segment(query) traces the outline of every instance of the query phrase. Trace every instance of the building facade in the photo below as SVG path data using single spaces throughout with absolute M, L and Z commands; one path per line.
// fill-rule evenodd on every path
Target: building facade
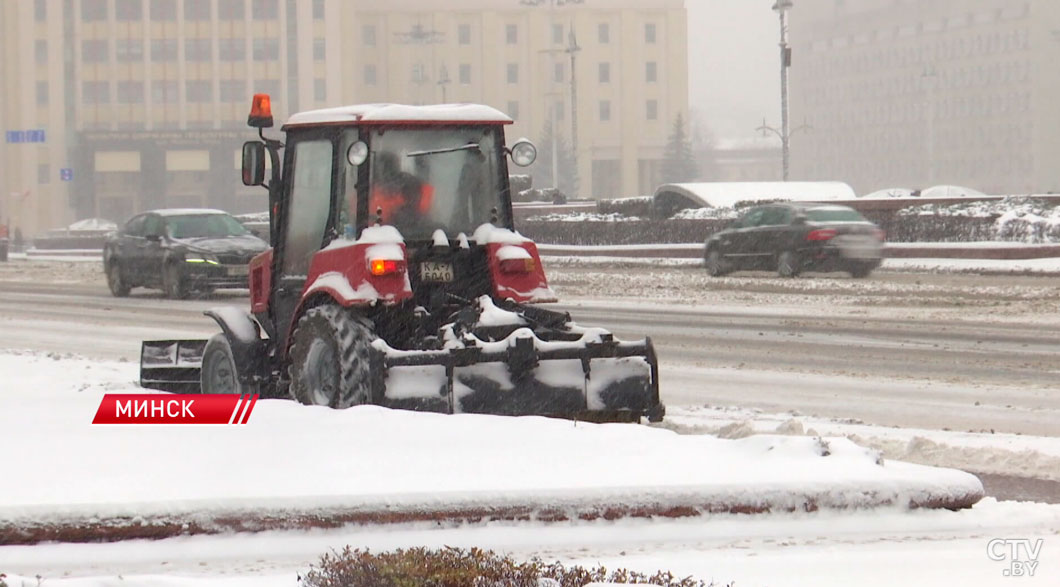
M 1060 4 L 1052 0 L 797 0 L 789 15 L 793 59 L 791 71 L 791 120 L 808 124 L 811 130 L 792 136 L 792 179 L 837 179 L 851 184 L 859 194 L 890 187 L 921 188 L 938 184 L 960 184 L 989 193 L 1028 193 L 1060 190 L 1060 110 L 1054 106 L 1060 95 L 1060 70 L 1055 64 L 1060 48 Z
M 295 111 L 360 102 L 483 102 L 508 113 L 517 121 L 511 135 L 537 138 L 549 122 L 568 143 L 575 143 L 580 195 L 603 197 L 649 192 L 656 182 L 669 129 L 678 112 L 687 117 L 686 21 L 682 0 L 586 0 L 582 1 L 452 0 L 442 6 L 431 0 L 143 0 L 0 0 L 0 124 L 6 135 L 0 147 L 0 221 L 19 226 L 27 236 L 86 217 L 101 217 L 120 222 L 139 211 L 158 207 L 211 206 L 239 213 L 265 209 L 264 190 L 243 188 L 237 172 L 240 144 L 253 136 L 244 125 L 252 93 L 270 93 L 278 122 Z

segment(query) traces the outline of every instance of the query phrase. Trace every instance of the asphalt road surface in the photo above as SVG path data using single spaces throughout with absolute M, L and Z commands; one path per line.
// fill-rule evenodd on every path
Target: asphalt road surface
M 553 286 L 569 301 L 554 307 L 570 312 L 580 325 L 608 327 L 621 338 L 652 337 L 660 358 L 663 400 L 670 406 L 738 406 L 827 417 L 857 419 L 874 425 L 951 430 L 995 431 L 1042 436 L 1060 436 L 1060 278 L 877 273 L 868 281 L 831 278 L 784 280 L 762 276 L 706 281 L 701 270 L 561 267 L 550 271 Z M 201 311 L 219 305 L 248 306 L 246 291 L 219 292 L 206 299 L 168 300 L 152 290 L 137 290 L 128 298 L 111 298 L 97 267 L 74 266 L 65 272 L 45 263 L 30 263 L 18 270 L 9 265 L 0 269 L 0 346 L 137 361 L 141 340 L 156 338 L 206 338 L 218 329 Z M 1001 497 L 1060 502 L 1060 483 L 1000 475 L 983 476 L 988 492 Z

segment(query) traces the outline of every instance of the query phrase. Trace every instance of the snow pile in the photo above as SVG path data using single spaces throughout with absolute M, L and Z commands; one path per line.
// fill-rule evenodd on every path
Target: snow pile
M 627 216 L 620 213 L 580 213 L 560 214 L 555 214 L 539 215 L 528 218 L 527 222 L 620 222 L 641 221 L 645 219 L 635 216 Z
M 0 430 L 20 442 L 0 445 L 5 480 L 0 485 L 0 521 L 13 522 L 220 512 L 228 513 L 351 508 L 397 512 L 420 509 L 530 506 L 561 508 L 590 504 L 630 507 L 693 503 L 795 508 L 855 506 L 893 501 L 982 495 L 979 479 L 959 471 L 880 460 L 879 454 L 841 438 L 759 436 L 733 441 L 704 436 L 682 436 L 668 430 L 634 425 L 596 425 L 536 417 L 454 416 L 395 411 L 370 406 L 344 410 L 302 406 L 283 400 L 259 400 L 246 426 L 95 426 L 90 423 L 105 392 L 143 392 L 133 384 L 137 366 L 26 354 L 1 354 L 0 369 L 7 377 L 0 394 Z M 629 471 L 650 471 L 651 475 L 631 475 Z
M 676 213 L 672 218 L 678 220 L 691 220 L 720 219 L 725 220 L 734 219 L 740 216 L 741 211 L 731 207 L 706 207 L 704 208 L 691 208 L 682 210 Z

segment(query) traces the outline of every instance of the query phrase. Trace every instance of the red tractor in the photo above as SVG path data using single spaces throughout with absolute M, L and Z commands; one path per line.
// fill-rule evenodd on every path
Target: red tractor
M 435 412 L 557 416 L 602 421 L 662 420 L 665 410 L 659 399 L 657 360 L 650 339 L 622 343 L 602 329 L 578 327 L 568 315 L 536 305 L 557 300 L 546 280 L 535 244 L 514 231 L 507 160 L 524 167 L 535 161 L 536 149 L 525 139 L 506 147 L 503 129 L 513 120 L 493 108 L 469 104 L 422 106 L 375 104 L 311 111 L 293 115 L 283 127 L 285 142 L 265 137 L 262 129 L 273 125 L 268 95 L 256 95 L 248 121 L 262 139 L 243 144 L 243 183 L 268 187 L 272 248 L 249 263 L 250 311 L 227 307 L 207 311 L 223 331 L 206 340 L 144 341 L 141 359 L 141 386 L 166 390 L 211 393 L 258 393 L 265 397 L 291 397 L 303 403 L 342 408 L 362 404 Z M 266 182 L 266 162 L 272 169 Z

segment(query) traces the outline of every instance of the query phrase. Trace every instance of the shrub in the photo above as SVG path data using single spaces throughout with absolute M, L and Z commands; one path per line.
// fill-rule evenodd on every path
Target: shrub
M 578 566 L 567 568 L 558 562 L 547 564 L 535 558 L 523 564 L 489 551 L 473 548 L 469 550 L 449 547 L 438 550 L 418 548 L 375 554 L 346 546 L 343 551 L 323 555 L 317 567 L 312 568 L 300 581 L 307 587 L 580 587 L 593 582 L 633 583 L 675 587 L 706 587 L 711 584 L 689 578 L 677 579 L 670 572 L 662 571 L 650 576 L 622 569 L 609 572 L 603 567 L 588 569 Z

